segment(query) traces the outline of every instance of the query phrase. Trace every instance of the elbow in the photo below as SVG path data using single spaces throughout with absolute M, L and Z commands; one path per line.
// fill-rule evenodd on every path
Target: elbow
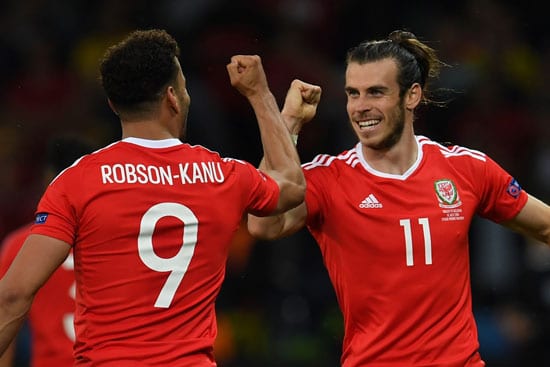
M 15 319 L 24 318 L 28 312 L 34 298 L 32 294 L 28 294 L 19 290 L 16 288 L 12 289 L 0 290 L 0 310 Z
M 544 243 L 548 246 L 550 246 L 550 229 L 544 233 L 542 239 L 543 237 L 543 243 Z
M 292 209 L 296 207 L 305 201 L 306 191 L 306 180 L 300 167 L 298 175 L 293 182 L 292 187 L 291 194 L 289 195 L 288 206 L 284 211 Z
M 292 180 L 289 182 L 292 189 L 291 192 L 289 203 L 290 207 L 287 210 L 295 207 L 302 203 L 305 199 L 306 191 L 306 180 L 302 170 L 301 166 L 298 164 L 293 172 Z
M 292 200 L 289 205 L 290 205 L 290 209 L 292 209 L 303 203 L 305 201 L 306 191 L 306 185 L 305 181 L 301 184 L 297 185 L 296 189 L 296 193 L 292 198 Z
M 258 226 L 250 225 L 250 222 L 248 226 L 248 231 L 250 235 L 254 238 L 258 240 L 268 240 L 272 239 L 267 235 L 267 232 L 266 232 Z
M 305 183 L 302 185 L 296 184 L 289 187 L 283 188 L 281 189 L 284 194 L 281 194 L 277 208 L 273 214 L 281 214 L 285 212 L 295 208 L 304 202 L 305 198 Z
M 276 217 L 266 218 L 261 218 L 250 215 L 248 216 L 247 227 L 248 231 L 251 236 L 258 240 L 271 240 L 276 239 L 275 233 L 272 229 L 271 231 L 270 228 L 271 221 L 276 221 L 277 219 Z M 267 220 L 270 223 L 266 223 Z
M 529 235 L 539 241 L 540 241 L 548 246 L 550 246 L 550 226 L 545 226 L 545 227 L 534 234 L 530 233 L 526 234 Z

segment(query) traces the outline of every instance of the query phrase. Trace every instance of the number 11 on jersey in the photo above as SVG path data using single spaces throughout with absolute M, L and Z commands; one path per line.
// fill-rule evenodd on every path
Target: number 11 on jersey
M 400 222 L 401 227 L 403 227 L 405 240 L 406 260 L 406 266 L 414 266 L 414 257 L 412 235 L 411 223 L 411 219 L 401 219 Z M 418 218 L 418 223 L 422 228 L 424 240 L 424 249 L 425 265 L 432 265 L 432 250 L 430 229 L 429 222 L 428 218 Z

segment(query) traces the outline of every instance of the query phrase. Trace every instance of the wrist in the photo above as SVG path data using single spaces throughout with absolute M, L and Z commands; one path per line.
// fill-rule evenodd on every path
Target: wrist
M 284 113 L 284 110 L 281 114 L 289 132 L 290 132 L 291 135 L 295 135 L 297 136 L 300 132 L 302 126 L 300 118 L 290 115 Z
M 267 90 L 258 91 L 253 93 L 251 93 L 246 96 L 250 103 L 253 105 L 256 103 L 265 103 L 266 101 L 270 102 L 275 98 L 269 89 L 265 89 Z

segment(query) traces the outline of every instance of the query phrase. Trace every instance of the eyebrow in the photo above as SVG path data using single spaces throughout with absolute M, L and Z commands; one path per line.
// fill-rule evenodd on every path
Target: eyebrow
M 374 92 L 386 92 L 390 89 L 386 86 L 380 85 L 374 85 L 369 87 L 365 90 L 369 93 Z M 354 92 L 359 90 L 359 88 L 351 87 L 348 86 L 344 88 L 346 92 Z

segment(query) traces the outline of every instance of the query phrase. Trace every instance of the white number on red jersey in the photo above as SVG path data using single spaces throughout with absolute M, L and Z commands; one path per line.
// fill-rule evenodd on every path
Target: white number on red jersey
M 68 313 L 63 315 L 62 324 L 66 335 L 70 340 L 74 342 L 75 340 L 74 317 L 74 313 Z M 62 264 L 62 268 L 73 273 L 74 269 L 74 260 L 72 252 L 71 252 L 66 259 Z M 73 301 L 75 299 L 76 291 L 76 282 L 73 282 L 71 286 L 68 291 L 70 297 Z
M 168 277 L 158 296 L 154 306 L 160 308 L 169 308 L 179 285 L 185 274 L 192 258 L 197 240 L 198 220 L 192 211 L 187 207 L 178 203 L 161 203 L 153 206 L 146 212 L 142 218 L 140 228 L 140 233 L 138 239 L 138 249 L 140 258 L 146 266 L 155 271 L 160 272 L 170 272 Z M 152 238 L 156 224 L 161 219 L 168 216 L 177 218 L 183 222 L 184 229 L 181 247 L 179 251 L 174 257 L 168 258 L 159 257 L 154 251 Z
M 411 223 L 411 219 L 401 219 L 399 224 L 403 227 L 405 240 L 406 258 L 406 266 L 414 266 L 414 256 L 412 236 Z M 428 218 L 418 218 L 418 224 L 422 226 L 424 241 L 424 256 L 426 265 L 432 265 L 432 251 L 431 236 L 429 222 Z

